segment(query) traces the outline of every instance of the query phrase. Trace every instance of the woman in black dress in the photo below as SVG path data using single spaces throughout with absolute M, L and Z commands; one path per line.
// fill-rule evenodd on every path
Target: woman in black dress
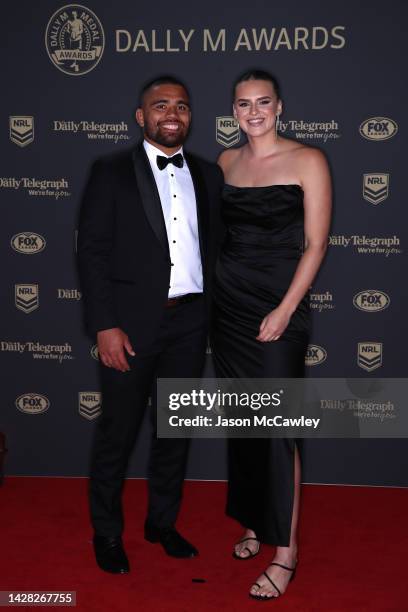
M 215 287 L 215 330 L 213 348 L 217 376 L 229 378 L 301 378 L 304 374 L 304 363 L 309 334 L 308 291 L 325 255 L 330 221 L 331 199 L 331 183 L 327 163 L 320 151 L 279 135 L 277 125 L 283 107 L 275 77 L 264 71 L 252 71 L 241 76 L 235 83 L 233 113 L 247 137 L 246 145 L 222 153 L 218 161 L 225 175 L 222 215 L 228 231 L 217 264 Z M 258 599 L 279 597 L 285 591 L 297 565 L 297 528 L 300 486 L 300 460 L 295 439 L 229 439 L 229 478 L 227 514 L 240 522 L 246 531 L 234 549 L 234 557 L 243 560 L 257 555 L 261 542 L 277 546 L 273 561 L 251 587 L 250 595 Z

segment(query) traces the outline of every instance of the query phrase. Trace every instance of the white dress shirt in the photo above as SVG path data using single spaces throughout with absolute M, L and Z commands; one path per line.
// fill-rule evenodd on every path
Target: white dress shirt
M 166 229 L 170 253 L 171 265 L 170 285 L 168 297 L 172 298 L 189 293 L 199 293 L 203 291 L 203 278 L 198 229 L 196 200 L 194 187 L 190 172 L 185 160 L 182 169 L 170 163 L 162 171 L 158 168 L 156 160 L 157 155 L 168 157 L 159 149 L 144 139 L 143 143 L 151 166 L 159 193 Z M 183 153 L 182 146 L 176 153 Z

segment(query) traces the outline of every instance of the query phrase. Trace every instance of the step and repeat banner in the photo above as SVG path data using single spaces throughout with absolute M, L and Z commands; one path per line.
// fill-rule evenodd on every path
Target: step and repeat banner
M 323 149 L 329 161 L 334 182 L 334 213 L 328 255 L 311 292 L 313 331 L 306 362 L 310 377 L 403 377 L 407 376 L 406 255 L 407 251 L 406 164 L 402 143 L 406 129 L 406 79 L 401 78 L 401 63 L 405 53 L 407 7 L 403 1 L 355 3 L 289 0 L 282 4 L 238 0 L 233 4 L 211 0 L 201 3 L 156 1 L 152 6 L 121 0 L 85 0 L 83 5 L 44 0 L 35 3 L 17 0 L 2 11 L 2 90 L 0 142 L 1 252 L 2 257 L 0 359 L 3 378 L 0 417 L 0 430 L 8 436 L 7 473 L 26 475 L 87 475 L 92 430 L 102 408 L 95 341 L 84 333 L 81 297 L 75 259 L 77 217 L 83 189 L 92 161 L 105 154 L 135 145 L 141 137 L 134 118 L 140 85 L 152 77 L 168 72 L 182 78 L 191 89 L 193 125 L 187 148 L 214 162 L 223 149 L 245 142 L 232 116 L 231 93 L 233 79 L 244 70 L 255 67 L 273 72 L 281 82 L 284 105 L 280 134 Z M 304 482 L 408 485 L 407 442 L 403 439 L 341 440 L 330 439 L 304 441 Z M 222 479 L 226 476 L 224 440 L 196 440 L 191 447 L 189 478 Z M 129 476 L 145 476 L 150 424 L 147 419 L 131 460 Z M 211 372 L 211 355 L 209 350 L 207 372 Z M 383 414 L 373 412 L 372 418 L 384 418 Z

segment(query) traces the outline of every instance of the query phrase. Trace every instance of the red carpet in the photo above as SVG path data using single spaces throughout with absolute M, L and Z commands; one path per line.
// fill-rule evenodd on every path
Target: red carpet
M 86 493 L 87 481 L 83 479 L 8 478 L 0 491 L 1 534 L 0 539 L 0 590 L 75 590 L 77 594 L 77 609 L 81 611 L 109 612 L 122 611 L 182 612 L 260 610 L 343 612 L 347 611 L 370 612 L 383 611 L 402 612 L 408 609 L 407 563 L 408 535 L 406 520 L 408 513 L 408 491 L 400 489 L 303 485 L 299 566 L 296 578 L 282 599 L 271 602 L 250 601 L 247 594 L 250 584 L 266 566 L 272 555 L 272 548 L 264 546 L 260 555 L 248 562 L 234 561 L 231 555 L 232 543 L 242 535 L 239 526 L 224 516 L 225 483 L 191 482 L 186 484 L 183 512 L 178 525 L 181 532 L 200 549 L 200 557 L 190 560 L 177 560 L 167 557 L 159 545 L 153 545 L 143 541 L 142 532 L 146 498 L 144 481 L 128 481 L 125 493 L 127 529 L 124 539 L 133 571 L 128 576 L 115 576 L 103 573 L 95 566 L 91 544 L 91 532 L 88 522 Z M 204 578 L 206 583 L 192 583 L 193 578 Z

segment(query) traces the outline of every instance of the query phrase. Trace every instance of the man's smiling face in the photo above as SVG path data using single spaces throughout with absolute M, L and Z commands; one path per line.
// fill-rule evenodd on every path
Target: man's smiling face
M 136 118 L 139 125 L 143 128 L 145 139 L 154 145 L 162 145 L 158 148 L 169 149 L 169 153 L 178 148 L 184 143 L 187 137 L 191 121 L 191 114 L 188 95 L 183 86 L 169 83 L 155 86 L 147 90 L 144 94 L 141 107 L 136 110 Z

